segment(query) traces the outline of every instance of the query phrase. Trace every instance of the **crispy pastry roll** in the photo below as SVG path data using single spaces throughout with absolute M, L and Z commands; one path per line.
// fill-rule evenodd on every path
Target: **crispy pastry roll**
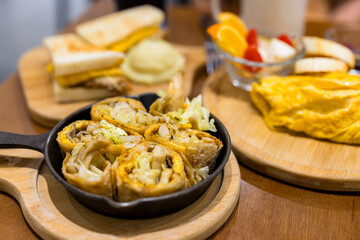
M 153 115 L 158 116 L 162 116 L 162 115 L 172 111 L 177 111 L 178 109 L 183 107 L 185 103 L 185 97 L 183 89 L 183 82 L 182 75 L 180 74 L 176 74 L 171 80 L 166 94 L 157 99 L 150 107 L 149 112 Z
M 209 130 L 210 131 L 216 132 L 216 128 L 214 124 L 215 119 L 210 119 L 210 114 L 209 110 L 202 106 L 202 98 L 200 94 L 198 97 L 192 99 L 191 101 L 187 98 L 185 98 L 183 91 L 183 80 L 180 74 L 176 74 L 171 80 L 167 93 L 159 94 L 161 95 L 150 107 L 149 111 L 152 115 L 161 117 L 161 122 L 165 122 L 178 125 L 180 129 L 181 128 L 189 128 L 201 130 L 205 131 Z
M 102 136 L 98 136 L 88 143 L 79 142 L 71 152 L 72 153 L 66 152 L 66 156 L 63 162 L 62 168 L 62 172 L 67 181 L 72 185 L 88 192 L 105 196 L 111 199 L 113 198 L 113 191 L 111 177 L 111 163 L 101 149 L 105 149 L 112 143 Z
M 96 121 L 105 120 L 114 125 L 122 128 L 128 130 L 135 131 L 139 133 L 144 133 L 145 129 L 151 124 L 156 122 L 160 119 L 146 112 L 146 110 L 142 103 L 136 100 L 128 98 L 115 97 L 113 98 L 109 98 L 99 102 L 94 105 L 91 110 L 91 116 L 92 120 Z
M 173 149 L 178 152 L 183 159 L 185 167 L 186 174 L 191 186 L 207 178 L 211 170 L 215 163 L 215 160 L 223 146 L 221 141 L 208 133 L 202 131 L 190 129 L 181 129 L 179 130 L 171 124 L 159 123 L 150 126 L 145 132 L 145 139 L 148 141 L 154 141 Z
M 79 120 L 72 123 L 67 126 L 60 132 L 58 134 L 57 140 L 61 148 L 65 152 L 71 152 L 78 143 L 87 143 L 93 140 L 97 136 L 102 135 L 111 142 L 108 147 L 101 150 L 107 153 L 115 156 L 119 155 L 127 149 L 131 148 L 138 144 L 144 138 L 136 132 L 130 130 L 124 131 L 124 130 L 109 123 L 105 120 L 98 122 L 87 120 Z M 112 159 L 115 160 L 114 156 Z
M 200 168 L 212 165 L 212 164 L 223 146 L 221 141 L 217 138 L 206 132 L 201 131 L 192 129 L 182 129 L 178 130 L 174 125 L 164 123 L 152 124 L 146 131 L 144 135 L 146 140 L 151 141 L 157 142 L 162 144 L 168 146 L 173 149 L 184 154 L 190 162 L 192 166 L 196 168 Z
M 79 120 L 74 122 L 63 128 L 64 129 L 60 132 L 58 134 L 57 140 L 61 148 L 64 152 L 71 152 L 74 148 L 79 142 L 87 142 L 92 141 L 93 137 L 87 129 L 89 125 L 96 124 L 95 122 L 87 120 Z
M 144 134 L 145 140 L 150 141 L 156 142 L 169 147 L 170 148 L 178 152 L 182 152 L 184 153 L 186 151 L 186 147 L 178 144 L 174 141 L 174 139 L 177 135 L 179 131 L 177 125 L 173 125 L 168 123 L 158 123 L 152 125 L 147 128 Z
M 116 190 L 117 200 L 122 202 L 131 201 L 139 198 L 154 197 L 176 192 L 187 187 L 186 178 L 182 159 L 176 152 L 165 146 L 151 142 L 145 141 L 118 158 L 112 167 L 113 179 Z

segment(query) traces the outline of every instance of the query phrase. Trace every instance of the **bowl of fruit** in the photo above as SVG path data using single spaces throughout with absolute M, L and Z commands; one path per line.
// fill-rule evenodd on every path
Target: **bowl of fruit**
M 274 29 L 248 28 L 238 16 L 229 12 L 223 12 L 218 15 L 218 23 L 212 25 L 206 30 L 212 39 L 218 54 L 224 61 L 225 68 L 233 85 L 247 91 L 251 91 L 251 84 L 258 81 L 260 78 L 272 75 L 289 75 L 293 70 L 295 61 L 305 56 L 305 50 L 303 42 L 300 38 L 283 33 Z

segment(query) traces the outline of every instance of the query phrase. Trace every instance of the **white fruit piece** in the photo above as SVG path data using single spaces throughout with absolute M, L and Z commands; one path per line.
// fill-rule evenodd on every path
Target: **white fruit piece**
M 284 42 L 278 39 L 274 38 L 273 37 L 270 41 L 269 48 L 270 55 L 272 56 L 274 61 L 282 61 L 288 59 L 292 57 L 296 54 L 296 49 Z

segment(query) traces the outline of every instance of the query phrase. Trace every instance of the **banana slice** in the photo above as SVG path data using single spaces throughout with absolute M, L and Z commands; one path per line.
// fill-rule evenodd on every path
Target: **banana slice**
M 295 74 L 314 73 L 335 72 L 347 72 L 348 70 L 348 66 L 343 61 L 331 58 L 320 57 L 317 57 L 313 58 L 305 58 L 298 60 L 295 62 L 294 71 Z
M 352 51 L 346 47 L 336 42 L 321 38 L 317 37 L 311 37 L 307 36 L 303 38 L 303 39 L 306 50 L 306 55 L 309 56 L 319 56 L 330 57 L 342 60 L 343 61 L 350 67 L 348 68 L 354 68 L 355 64 L 355 57 Z

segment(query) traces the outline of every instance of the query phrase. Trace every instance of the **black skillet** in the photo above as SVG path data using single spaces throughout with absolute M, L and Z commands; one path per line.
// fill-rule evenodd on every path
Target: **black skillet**
M 215 119 L 215 125 L 218 131 L 212 134 L 221 140 L 224 146 L 216 160 L 216 165 L 213 171 L 207 179 L 192 187 L 175 193 L 157 197 L 139 199 L 129 202 L 116 202 L 105 197 L 86 192 L 69 184 L 65 179 L 61 171 L 63 159 L 61 150 L 56 140 L 58 132 L 71 123 L 77 120 L 83 120 L 90 119 L 91 104 L 71 114 L 60 122 L 50 131 L 44 134 L 31 136 L 0 132 L 0 148 L 26 148 L 35 150 L 43 153 L 48 167 L 53 176 L 68 190 L 75 199 L 88 208 L 105 215 L 124 218 L 146 218 L 162 216 L 179 210 L 189 205 L 201 196 L 208 188 L 215 178 L 223 169 L 230 155 L 231 147 L 229 134 L 224 126 L 215 116 L 211 115 L 211 118 Z M 147 109 L 159 97 L 155 94 L 149 93 L 131 97 L 142 102 Z

